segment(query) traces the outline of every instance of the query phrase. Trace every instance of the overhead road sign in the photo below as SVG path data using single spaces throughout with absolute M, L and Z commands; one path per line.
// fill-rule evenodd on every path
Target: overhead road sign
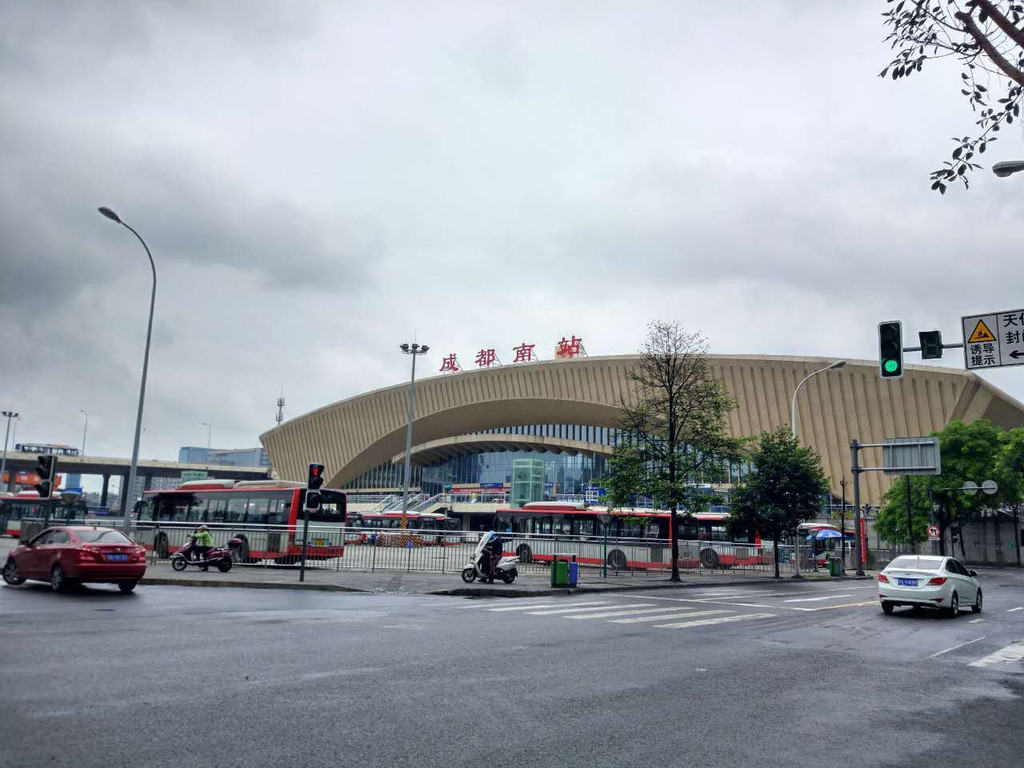
M 1024 365 L 1024 308 L 962 317 L 962 329 L 964 342 L 965 366 L 967 370 L 972 370 Z
M 941 475 L 941 466 L 939 437 L 913 437 L 911 438 L 886 438 L 883 442 L 883 472 L 888 475 Z

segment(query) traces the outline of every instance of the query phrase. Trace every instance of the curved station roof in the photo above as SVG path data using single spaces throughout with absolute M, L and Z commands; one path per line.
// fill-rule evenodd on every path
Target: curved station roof
M 620 428 L 620 403 L 631 394 L 627 372 L 638 360 L 637 355 L 578 358 L 483 368 L 417 380 L 412 460 L 426 465 L 454 455 L 499 450 L 537 450 L 608 453 L 608 446 L 556 438 L 478 433 L 495 428 L 541 424 L 568 424 Z M 850 476 L 850 439 L 876 444 L 884 438 L 925 436 L 954 420 L 969 422 L 983 417 L 1006 429 L 1024 425 L 1024 405 L 969 371 L 926 366 L 906 366 L 903 379 L 881 381 L 876 361 L 849 361 L 845 367 L 813 377 L 798 396 L 798 428 L 801 439 L 818 451 L 834 493 L 840 494 L 840 479 Z M 403 456 L 408 403 L 407 382 L 337 402 L 288 421 L 260 436 L 280 479 L 304 481 L 309 461 L 318 460 L 327 466 L 330 487 L 342 486 L 370 469 Z M 790 423 L 790 405 L 794 389 L 803 377 L 834 362 L 836 358 L 708 355 L 711 372 L 722 379 L 739 406 L 728 417 L 732 436 L 749 436 Z M 863 500 L 877 504 L 890 482 L 879 471 L 862 474 Z M 882 456 L 862 455 L 862 465 L 879 465 Z

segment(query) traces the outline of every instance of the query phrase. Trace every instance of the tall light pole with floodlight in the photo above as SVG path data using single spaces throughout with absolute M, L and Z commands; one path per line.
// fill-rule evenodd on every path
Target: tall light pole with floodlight
M 791 419 L 792 435 L 794 439 L 798 439 L 797 422 L 797 397 L 800 390 L 805 383 L 813 377 L 821 373 L 842 368 L 846 365 L 846 360 L 840 360 L 813 372 L 800 381 L 794 391 L 791 408 Z M 799 555 L 800 542 L 798 529 L 794 539 L 794 578 L 803 578 L 800 572 Z
M 88 424 L 88 413 L 84 410 L 80 410 L 80 414 L 84 415 L 85 418 L 84 421 L 82 444 L 81 452 L 83 456 L 86 454 L 86 444 Z
M 120 219 L 117 213 L 106 207 L 99 207 L 99 212 L 105 217 L 124 227 L 134 234 L 143 246 L 149 259 L 152 272 L 152 287 L 141 381 L 130 470 L 127 486 L 123 493 L 121 502 L 125 512 L 124 521 L 124 527 L 127 532 L 130 528 L 132 510 L 129 504 L 129 495 L 133 493 L 137 474 L 138 459 L 150 349 L 157 279 L 154 262 L 149 247 L 136 230 Z
M 425 345 L 403 343 L 399 346 L 403 353 L 412 356 L 412 370 L 409 389 L 408 410 L 408 421 L 407 425 L 404 462 L 403 481 L 402 511 L 400 521 L 400 528 L 407 529 L 408 498 L 410 479 L 412 432 L 412 428 L 414 416 L 414 395 L 416 356 L 428 353 L 429 347 Z
M 19 413 L 12 411 L 6 410 L 1 412 L 3 417 L 7 420 L 2 458 L 0 461 L 0 480 L 3 484 L 3 490 L 9 490 L 11 483 L 8 481 L 3 481 L 7 455 L 8 441 L 10 434 L 11 420 L 19 418 Z
M 1024 171 L 1024 161 L 1007 161 L 996 163 L 992 168 L 993 173 L 999 177 L 1007 177 L 1016 173 Z
M 207 464 L 211 463 L 210 460 L 210 455 L 212 432 L 212 428 L 209 423 L 203 422 L 201 425 L 206 427 L 208 431 L 206 462 Z

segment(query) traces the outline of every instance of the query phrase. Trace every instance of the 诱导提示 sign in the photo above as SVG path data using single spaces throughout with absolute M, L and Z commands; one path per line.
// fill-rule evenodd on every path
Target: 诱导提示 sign
M 971 370 L 1009 366 L 1024 365 L 1024 308 L 1007 311 L 997 312 L 962 317 L 962 327 L 966 370 Z

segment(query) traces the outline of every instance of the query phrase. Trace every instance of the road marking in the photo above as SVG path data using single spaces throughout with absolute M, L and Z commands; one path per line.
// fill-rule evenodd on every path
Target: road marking
M 1008 609 L 1007 612 L 1014 612 L 1024 610 L 1024 607 L 1015 607 L 1017 608 Z
M 1014 662 L 1024 660 L 1024 642 L 1018 641 L 995 652 L 987 656 L 970 663 L 969 666 L 976 667 L 984 667 L 996 664 Z
M 564 603 L 558 602 L 546 602 L 542 603 L 534 603 L 523 605 L 519 605 L 495 608 L 486 608 L 486 610 L 494 612 L 511 611 L 518 611 L 557 606 L 564 605 Z
M 980 623 L 986 621 L 982 618 L 978 618 L 980 619 L 975 619 L 968 622 L 970 624 L 975 624 Z
M 818 597 L 806 598 L 796 598 L 782 601 L 785 603 L 812 602 L 828 600 L 855 596 L 852 594 L 844 594 L 840 595 L 827 595 Z
M 604 606 L 609 607 L 614 604 L 605 601 L 596 602 L 578 603 L 571 607 L 551 609 L 547 609 L 536 611 L 527 611 L 525 615 L 552 615 L 584 611 L 588 611 L 599 606 Z
M 620 619 L 613 619 L 608 623 L 627 624 L 655 621 L 661 621 L 682 618 L 688 618 L 698 616 L 729 614 L 734 613 L 726 610 L 711 610 L 707 611 L 697 611 L 667 615 L 644 616 Z
M 946 649 L 926 657 L 932 659 L 958 649 L 985 639 L 986 636 L 982 636 L 975 639 Z
M 676 602 L 680 602 L 704 604 L 714 604 L 746 607 L 769 608 L 774 606 L 739 602 L 732 602 L 725 599 L 682 598 L 677 598 L 654 596 L 643 596 L 643 600 L 662 600 Z
M 866 601 L 826 606 L 822 606 L 811 608 L 791 606 L 781 606 L 785 609 L 804 612 L 814 612 L 837 609 L 849 607 L 859 607 L 869 605 L 877 605 L 877 600 Z
M 682 610 L 680 608 L 674 607 L 662 607 L 658 608 L 640 607 L 639 605 L 627 610 L 616 610 L 608 611 L 602 610 L 596 613 L 568 615 L 564 617 L 568 619 L 584 619 L 601 618 L 632 615 L 637 614 L 660 613 Z
M 757 614 L 744 614 L 720 617 L 718 618 L 659 625 L 655 625 L 656 628 L 666 628 L 677 629 L 693 627 L 715 625 L 725 623 L 768 618 L 773 617 L 775 614 L 759 613 Z

